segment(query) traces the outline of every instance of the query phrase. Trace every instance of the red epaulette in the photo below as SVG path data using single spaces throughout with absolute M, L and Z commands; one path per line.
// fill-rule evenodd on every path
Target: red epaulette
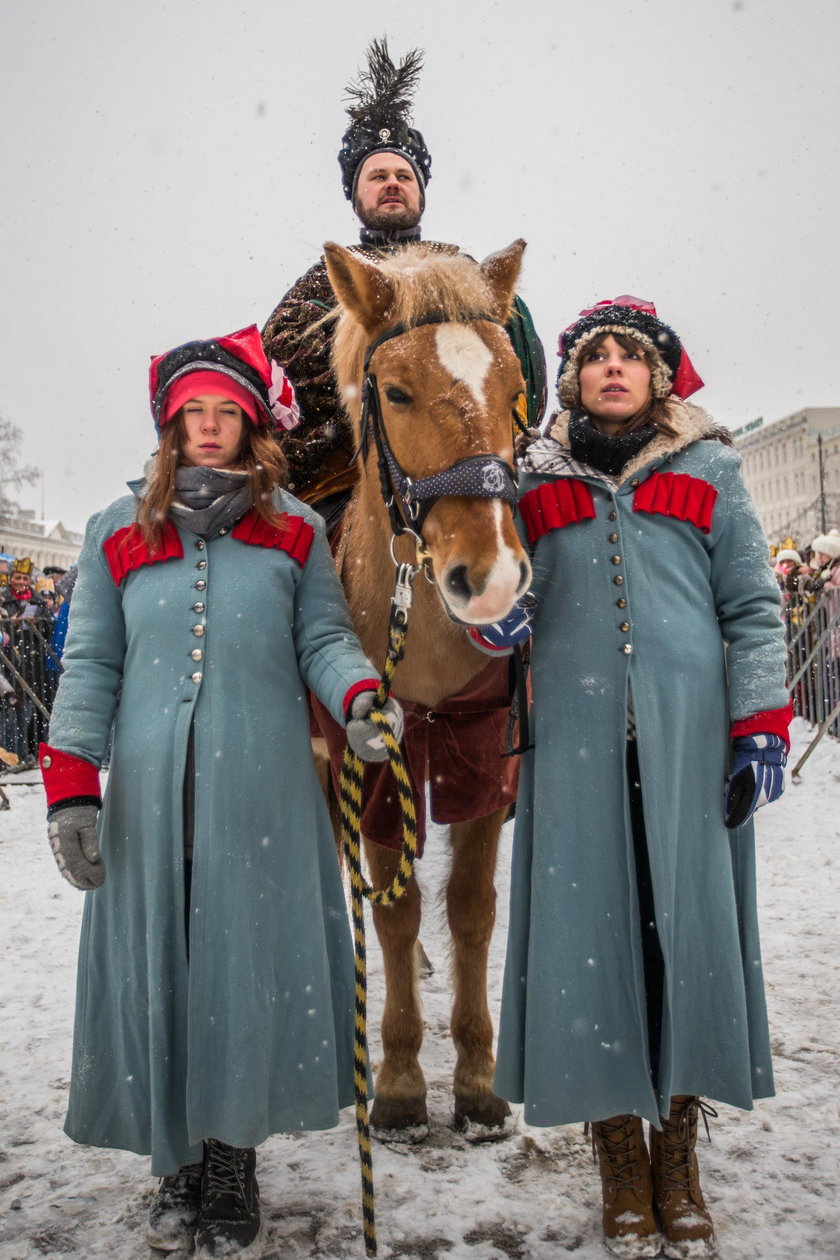
M 596 513 L 591 488 L 584 482 L 574 478 L 563 478 L 542 484 L 525 494 L 519 501 L 519 511 L 526 528 L 529 542 L 533 544 L 541 537 L 553 530 L 588 519 L 595 519 Z
M 144 538 L 142 530 L 136 522 L 114 532 L 102 545 L 113 581 L 118 587 L 128 573 L 145 565 L 183 557 L 183 547 L 177 531 L 169 520 L 163 524 L 163 533 L 160 547 L 153 551 Z
M 704 534 L 710 534 L 713 511 L 718 492 L 716 487 L 705 481 L 687 474 L 661 473 L 653 472 L 635 491 L 633 502 L 633 511 L 665 515 L 693 524 Z
M 231 532 L 232 537 L 247 544 L 278 549 L 286 552 L 303 568 L 306 562 L 314 537 L 314 528 L 301 517 L 296 515 L 281 514 L 282 525 L 270 525 L 252 508 L 237 524 Z

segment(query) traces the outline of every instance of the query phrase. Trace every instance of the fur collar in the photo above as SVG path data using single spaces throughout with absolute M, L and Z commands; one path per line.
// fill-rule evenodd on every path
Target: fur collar
M 616 486 L 621 485 L 641 469 L 653 463 L 657 463 L 701 439 L 718 437 L 720 432 L 706 412 L 693 404 L 674 398 L 668 400 L 668 421 L 675 430 L 675 437 L 658 432 L 646 446 L 625 465 L 618 477 L 614 479 L 599 470 L 578 465 L 570 456 L 568 432 L 570 414 L 567 410 L 557 414 L 546 437 L 537 440 L 527 451 L 524 462 L 525 470 L 537 473 L 553 472 L 560 475 L 584 475 L 596 476 Z

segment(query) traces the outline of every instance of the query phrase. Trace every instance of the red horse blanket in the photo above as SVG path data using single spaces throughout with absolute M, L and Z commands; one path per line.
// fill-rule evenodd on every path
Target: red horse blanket
M 424 785 L 428 781 L 431 819 L 442 824 L 468 821 L 485 815 L 515 800 L 518 780 L 519 758 L 503 756 L 510 701 L 507 658 L 491 662 L 457 695 L 448 699 L 434 710 L 409 702 L 402 702 L 405 718 L 404 754 L 412 783 L 418 834 L 418 855 L 422 857 L 426 828 L 426 803 Z M 362 834 L 384 847 L 399 849 L 402 843 L 402 816 L 390 766 L 387 762 L 364 765 Z M 310 699 L 314 717 L 313 731 L 326 739 L 336 793 L 346 739 L 345 732 L 313 694 Z

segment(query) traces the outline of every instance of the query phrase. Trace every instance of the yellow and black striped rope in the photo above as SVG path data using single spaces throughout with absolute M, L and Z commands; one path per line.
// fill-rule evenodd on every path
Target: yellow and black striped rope
M 364 898 L 380 906 L 390 905 L 403 895 L 411 876 L 417 849 L 416 816 L 409 778 L 400 748 L 381 709 L 387 697 L 394 671 L 404 652 L 407 629 L 404 617 L 393 616 L 390 627 L 388 655 L 370 716 L 381 732 L 397 787 L 403 819 L 403 841 L 398 869 L 391 886 L 377 891 L 366 881 L 362 871 L 360 841 L 363 776 L 363 761 L 347 746 L 340 773 L 340 809 L 342 820 L 344 850 L 350 876 L 355 959 L 355 1010 L 354 1077 L 356 1120 L 362 1187 L 362 1212 L 366 1254 L 375 1258 L 377 1251 L 372 1154 L 368 1110 L 367 982 Z

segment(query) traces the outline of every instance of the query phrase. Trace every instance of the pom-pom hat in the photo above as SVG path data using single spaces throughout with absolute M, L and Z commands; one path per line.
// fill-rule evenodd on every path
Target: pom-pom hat
M 562 360 L 558 377 L 558 390 L 561 403 L 568 407 L 580 406 L 579 370 L 581 357 L 586 345 L 602 334 L 621 333 L 632 337 L 646 350 L 651 361 L 651 386 L 654 397 L 664 398 L 673 393 L 684 400 L 702 387 L 703 381 L 696 372 L 675 331 L 658 318 L 653 302 L 627 295 L 604 300 L 582 311 L 577 319 L 560 335 L 558 352 Z
M 409 113 L 412 95 L 422 66 L 422 53 L 418 50 L 410 51 L 398 66 L 393 63 L 385 41 L 373 40 L 367 51 L 367 67 L 359 76 L 358 82 L 348 85 L 347 94 L 352 103 L 347 109 L 351 122 L 342 138 L 342 146 L 338 158 L 342 174 L 342 184 L 346 199 L 353 201 L 361 167 L 368 157 L 377 152 L 395 153 L 405 158 L 413 168 L 422 192 L 430 178 L 431 158 L 421 133 L 410 125 Z
M 257 325 L 251 326 L 228 335 L 209 340 L 188 342 L 152 359 L 150 367 L 150 397 L 152 414 L 158 434 L 181 406 L 191 398 L 209 393 L 219 394 L 240 405 L 255 425 L 291 429 L 299 423 L 299 411 L 292 386 L 279 364 L 266 358 Z
M 827 555 L 833 560 L 840 557 L 840 531 L 836 528 L 832 528 L 828 533 L 815 537 L 811 545 L 811 550 L 816 553 Z

